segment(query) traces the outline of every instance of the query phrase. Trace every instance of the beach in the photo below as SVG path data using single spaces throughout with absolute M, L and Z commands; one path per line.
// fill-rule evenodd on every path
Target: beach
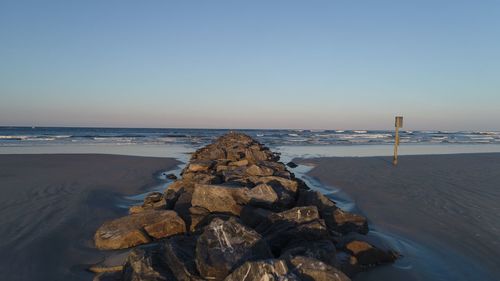
M 356 204 L 353 210 L 368 217 L 371 235 L 391 243 L 404 256 L 394 264 L 371 269 L 354 277 L 354 281 L 379 280 L 498 280 L 500 272 L 496 266 L 500 252 L 500 221 L 498 217 L 500 196 L 500 153 L 474 154 L 424 155 L 401 156 L 398 167 L 392 166 L 391 157 L 329 157 L 305 159 L 295 159 L 296 163 L 313 167 L 306 176 L 319 182 L 320 190 L 332 198 L 337 197 Z M 175 169 L 180 162 L 172 158 L 95 154 L 0 154 L 0 249 L 3 254 L 0 259 L 0 271 L 7 280 L 91 280 L 93 275 L 87 271 L 88 266 L 102 261 L 108 252 L 96 250 L 92 239 L 97 228 L 105 221 L 127 215 L 127 210 L 119 198 L 140 194 L 161 183 L 156 177 L 159 172 Z M 294 171 L 298 176 L 303 176 L 301 169 Z
M 447 280 L 447 277 L 455 276 L 460 280 L 498 280 L 500 276 L 498 265 L 500 253 L 500 203 L 500 154 L 496 153 L 477 154 L 425 155 L 399 157 L 399 166 L 393 167 L 391 157 L 334 157 L 299 160 L 300 163 L 314 165 L 308 175 L 318 180 L 324 185 L 339 189 L 354 201 L 358 209 L 368 216 L 371 227 L 376 230 L 411 242 L 415 249 L 409 251 L 408 258 L 427 259 L 427 263 L 411 265 L 413 269 L 381 268 L 357 276 L 355 280 L 374 280 L 382 278 L 393 280 L 428 280 L 427 276 L 432 275 L 434 280 Z M 426 253 L 434 255 L 425 257 Z
M 0 232 L 0 270 L 3 280 L 91 280 L 93 275 L 85 271 L 87 266 L 102 260 L 104 254 L 94 248 L 92 238 L 95 230 L 106 220 L 127 214 L 127 209 L 119 208 L 116 203 L 117 198 L 143 192 L 148 188 L 159 183 L 155 175 L 160 171 L 170 170 L 180 163 L 173 158 L 145 157 L 93 154 L 18 154 L 16 155 L 0 155 Z

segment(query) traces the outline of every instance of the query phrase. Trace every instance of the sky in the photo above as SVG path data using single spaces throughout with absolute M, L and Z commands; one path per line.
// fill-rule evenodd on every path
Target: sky
M 78 126 L 135 127 L 348 129 L 388 129 L 394 127 L 394 115 L 404 115 L 406 129 L 481 130 L 500 130 L 500 1 L 422 0 L 377 0 L 232 1 L 206 0 L 201 1 L 51 0 L 0 0 L 0 126 Z

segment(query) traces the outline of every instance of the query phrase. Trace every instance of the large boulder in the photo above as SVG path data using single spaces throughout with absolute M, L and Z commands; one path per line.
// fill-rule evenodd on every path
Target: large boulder
M 142 244 L 148 243 L 155 239 L 158 239 L 186 232 L 186 227 L 184 222 L 174 211 L 162 210 L 146 210 L 146 211 L 106 222 L 96 231 L 94 238 L 96 247 L 100 249 L 118 249 L 127 248 Z
M 195 172 L 206 171 L 210 169 L 214 163 L 212 162 L 214 161 L 205 161 L 201 160 L 203 161 L 191 161 L 189 165 L 187 167 L 187 171 L 191 172 Z
M 271 259 L 269 260 L 256 261 L 250 262 L 246 262 L 241 266 L 235 270 L 228 276 L 223 281 L 302 281 L 296 275 L 290 272 L 286 263 L 284 260 L 277 260 Z
M 298 184 L 296 181 L 276 176 L 265 176 L 263 177 L 251 177 L 250 180 L 256 184 L 260 184 L 263 183 L 268 184 L 274 187 L 281 187 L 285 189 L 285 190 L 294 194 L 297 192 L 298 188 Z
M 175 280 L 170 270 L 166 265 L 163 257 L 162 248 L 160 245 L 148 245 L 148 246 L 136 248 L 131 251 L 124 266 L 122 277 L 122 281 L 171 281 Z
M 320 240 L 329 238 L 329 233 L 323 220 L 316 220 L 306 223 L 297 225 L 286 221 L 279 221 L 274 224 L 264 232 L 262 233 L 275 255 L 279 256 L 283 248 L 291 241 L 300 239 L 309 240 Z
M 279 255 L 283 249 L 289 242 L 297 240 L 306 240 L 310 241 L 315 240 L 320 240 L 329 238 L 329 233 L 324 220 L 320 219 L 316 207 L 311 206 L 309 207 L 299 207 L 279 213 L 271 213 L 266 220 L 257 226 L 256 230 L 260 232 L 265 238 L 275 255 Z
M 258 166 L 254 164 L 248 166 L 245 171 L 246 174 L 252 176 L 271 176 L 274 174 L 274 170 L 271 168 L 264 166 Z
M 257 232 L 239 223 L 233 218 L 226 221 L 215 218 L 205 229 L 198 239 L 196 247 L 196 262 L 198 270 L 203 278 L 213 280 L 222 280 L 233 270 L 244 262 L 254 260 L 267 258 L 271 257 L 267 244 Z
M 204 281 L 199 276 L 194 259 L 195 257 L 195 251 L 197 236 L 175 236 L 165 241 L 164 248 L 165 261 L 177 281 Z
M 306 190 L 299 190 L 299 195 L 297 201 L 297 206 L 307 206 L 312 205 L 317 206 L 321 216 L 325 221 L 329 229 L 340 234 L 346 234 L 351 232 L 355 232 L 365 234 L 369 232 L 367 219 L 360 215 L 344 211 L 336 206 L 336 204 L 318 191 Z
M 290 266 L 294 268 L 294 272 L 303 280 L 314 281 L 350 281 L 350 278 L 346 276 L 343 272 L 332 266 L 326 264 L 320 261 L 313 258 L 301 256 L 297 256 L 288 260 Z
M 268 220 L 268 217 L 271 215 L 272 211 L 263 208 L 259 208 L 247 205 L 248 206 L 243 207 L 243 208 L 240 214 L 240 218 L 244 224 L 250 227 L 255 229 L 257 226 L 264 222 Z
M 344 211 L 338 208 L 337 208 L 330 213 L 326 213 L 324 217 L 329 227 L 335 231 L 345 234 L 352 232 L 356 232 L 358 233 L 365 234 L 369 232 L 367 220 L 364 216 Z
M 273 208 L 273 205 L 278 202 L 279 198 L 276 192 L 273 187 L 267 184 L 259 184 L 249 190 L 247 194 L 249 199 L 249 204 L 255 206 L 260 206 L 268 208 Z
M 302 207 L 297 207 L 278 213 L 270 215 L 270 219 L 273 221 L 287 221 L 299 224 L 305 223 L 320 219 L 318 210 L 316 206 L 306 206 Z
M 158 192 L 153 192 L 149 194 L 148 194 L 144 200 L 142 207 L 146 209 L 166 209 L 166 202 L 164 198 L 162 193 Z
M 310 241 L 302 239 L 292 241 L 282 250 L 280 258 L 286 259 L 290 259 L 296 256 L 302 256 L 316 259 L 325 263 L 332 266 L 337 266 L 336 252 L 336 248 L 333 242 L 325 239 L 321 240 Z
M 193 189 L 195 184 L 216 184 L 220 182 L 220 180 L 217 176 L 210 173 L 210 171 L 206 171 L 208 172 L 185 172 L 183 175 L 182 180 L 184 185 L 184 189 L 188 190 L 192 190 Z
M 344 245 L 344 250 L 354 256 L 359 264 L 364 267 L 393 262 L 398 258 L 398 254 L 392 251 L 388 251 L 380 249 L 372 245 L 365 241 L 356 240 L 352 240 Z
M 317 207 L 320 212 L 324 212 L 337 207 L 336 206 L 335 203 L 318 191 L 306 190 L 299 190 L 299 193 L 297 201 L 297 206 L 309 206 L 313 205 Z
M 181 180 L 177 180 L 168 186 L 168 188 L 164 191 L 163 196 L 164 201 L 165 199 L 165 209 L 173 209 L 176 203 L 180 196 L 184 191 L 184 186 L 186 185 L 185 181 Z
M 204 208 L 210 212 L 229 213 L 239 216 L 242 206 L 248 202 L 247 190 L 246 188 L 225 186 L 197 184 L 195 188 L 191 201 L 191 205 Z
M 284 211 L 277 213 L 269 213 L 265 220 L 264 220 L 256 227 L 256 231 L 263 232 L 267 230 L 274 225 L 280 224 L 293 226 L 311 222 L 316 220 L 320 220 L 319 212 L 315 206 L 309 206 L 305 207 L 296 207 L 289 210 Z
M 129 212 L 130 214 L 134 214 L 142 212 L 145 210 L 162 210 L 167 209 L 167 203 L 163 196 L 163 194 L 158 192 L 153 192 L 148 194 L 144 200 L 143 204 L 140 206 L 133 206 L 129 208 Z
M 271 168 L 275 173 L 280 172 L 286 171 L 286 168 L 284 164 L 279 162 L 269 161 L 258 161 L 257 163 L 260 167 L 264 167 Z

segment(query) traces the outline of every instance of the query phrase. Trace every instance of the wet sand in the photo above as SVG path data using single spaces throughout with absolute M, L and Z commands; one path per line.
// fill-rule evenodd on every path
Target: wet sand
M 0 155 L 0 279 L 13 281 L 22 280 L 91 280 L 93 275 L 85 272 L 83 264 L 90 264 L 100 261 L 103 256 L 102 252 L 95 250 L 92 245 L 93 233 L 104 220 L 123 215 L 127 211 L 114 206 L 119 196 L 141 193 L 145 188 L 153 186 L 158 183 L 154 176 L 156 172 L 173 169 L 179 163 L 176 159 L 94 154 L 53 154 L 39 155 Z
M 409 270 L 398 270 L 394 268 L 377 269 L 370 273 L 361 275 L 355 280 L 431 280 L 451 280 L 446 277 L 456 275 L 458 280 L 500 280 L 500 182 L 500 154 L 496 153 L 469 154 L 402 156 L 397 167 L 392 166 L 390 157 L 337 157 L 300 160 L 301 163 L 311 163 L 316 166 L 307 174 L 317 179 L 326 185 L 340 189 L 348 195 L 368 218 L 371 224 L 378 230 L 409 239 L 427 249 L 410 251 L 407 255 L 417 255 L 428 272 L 417 272 L 424 267 L 415 266 Z

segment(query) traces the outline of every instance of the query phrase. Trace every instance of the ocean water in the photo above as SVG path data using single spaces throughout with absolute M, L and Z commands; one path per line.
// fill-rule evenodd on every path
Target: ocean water
M 64 144 L 103 144 L 126 145 L 132 144 L 151 145 L 179 144 L 200 147 L 209 143 L 222 134 L 230 131 L 226 129 L 163 129 L 141 128 L 110 128 L 28 127 L 0 127 L 0 146 L 26 146 Z M 283 146 L 358 145 L 376 145 L 393 143 L 394 132 L 382 130 L 236 130 L 243 132 L 272 147 Z M 500 132 L 462 131 L 408 131 L 402 130 L 400 134 L 400 143 L 405 144 L 500 144 Z
M 189 153 L 211 142 L 219 136 L 230 131 L 222 129 L 161 129 L 139 128 L 94 128 L 22 127 L 0 127 L 0 154 L 78 153 L 98 153 L 158 157 L 172 157 L 187 161 Z M 394 131 L 365 130 L 236 130 L 248 134 L 277 152 L 281 153 L 282 162 L 297 158 L 328 157 L 335 156 L 389 156 L 393 154 Z M 485 132 L 413 131 L 402 131 L 399 155 L 467 153 L 500 152 L 500 132 Z

